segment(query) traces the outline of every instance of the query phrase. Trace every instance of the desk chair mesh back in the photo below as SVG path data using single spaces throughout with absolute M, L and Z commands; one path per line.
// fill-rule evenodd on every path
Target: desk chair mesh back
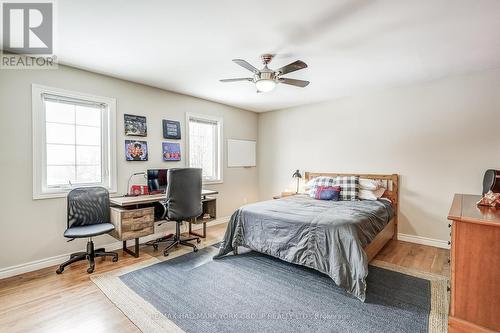
M 93 273 L 95 266 L 95 257 L 99 257 L 112 256 L 115 263 L 118 259 L 118 255 L 114 252 L 107 252 L 102 248 L 95 250 L 92 237 L 110 232 L 114 229 L 114 225 L 110 223 L 110 208 L 109 193 L 105 188 L 99 187 L 89 187 L 85 188 L 78 188 L 71 191 L 67 197 L 67 228 L 63 235 L 72 241 L 76 238 L 88 238 L 87 249 L 85 252 L 80 252 L 71 254 L 70 259 L 61 265 L 56 272 L 61 275 L 65 267 L 75 262 L 83 260 L 88 260 L 89 264 L 88 273 Z
M 196 168 L 179 168 L 177 169 L 169 169 L 167 179 L 167 213 L 168 220 L 176 221 L 176 233 L 164 251 L 164 255 L 168 255 L 168 251 L 175 246 L 182 245 L 192 247 L 195 252 L 199 249 L 188 241 L 196 240 L 199 244 L 200 240 L 199 237 L 181 238 L 180 231 L 180 227 L 183 221 L 199 217 L 202 213 L 202 201 L 201 197 L 202 191 L 202 169 Z
M 109 208 L 110 204 L 108 191 L 104 188 L 100 187 L 95 187 L 91 188 L 79 188 L 75 189 L 68 194 L 67 203 L 67 228 L 82 226 L 90 226 L 94 225 L 97 229 L 99 224 L 105 223 L 109 223 L 110 219 L 110 212 Z

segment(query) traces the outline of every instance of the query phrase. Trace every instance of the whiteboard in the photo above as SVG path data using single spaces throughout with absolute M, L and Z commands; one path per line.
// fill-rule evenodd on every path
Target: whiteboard
M 256 167 L 256 141 L 246 140 L 227 139 L 228 155 L 228 167 Z

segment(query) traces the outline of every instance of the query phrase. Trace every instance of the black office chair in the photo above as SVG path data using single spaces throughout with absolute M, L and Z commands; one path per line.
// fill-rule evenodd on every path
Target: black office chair
M 114 225 L 110 223 L 110 210 L 109 193 L 105 188 L 99 187 L 89 187 L 85 188 L 78 188 L 70 191 L 67 197 L 67 228 L 64 233 L 64 237 L 69 238 L 68 242 L 78 238 L 89 238 L 87 246 L 86 252 L 79 252 L 71 254 L 70 259 L 60 265 L 56 272 L 57 274 L 61 274 L 66 266 L 78 261 L 85 260 L 89 261 L 88 273 L 93 273 L 95 266 L 95 257 L 100 257 L 111 256 L 113 262 L 118 262 L 118 254 L 114 252 L 105 252 L 104 248 L 94 249 L 92 237 L 110 232 L 114 229 Z
M 199 237 L 181 238 L 180 227 L 183 221 L 198 217 L 202 214 L 202 203 L 201 199 L 202 187 L 202 169 L 196 168 L 179 168 L 177 169 L 169 169 L 167 177 L 166 204 L 165 202 L 166 214 L 167 220 L 176 222 L 176 232 L 174 236 L 169 238 L 161 238 L 147 244 L 152 245 L 156 250 L 159 243 L 165 242 L 170 243 L 164 250 L 164 255 L 168 256 L 168 251 L 178 245 L 182 245 L 192 247 L 194 252 L 198 251 L 197 246 L 188 242 L 195 240 L 200 243 Z

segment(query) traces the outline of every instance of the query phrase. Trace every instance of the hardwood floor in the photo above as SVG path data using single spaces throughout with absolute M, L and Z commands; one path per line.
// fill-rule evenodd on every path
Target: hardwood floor
M 56 266 L 0 280 L 0 332 L 92 332 L 138 332 L 138 330 L 101 292 L 90 280 L 86 270 L 86 263 L 82 262 L 68 267 L 62 275 L 55 275 Z M 448 276 L 449 272 L 448 258 L 449 254 L 448 250 L 398 241 L 390 241 L 375 259 L 409 268 Z M 161 248 L 155 253 L 151 247 L 142 246 L 140 258 L 135 258 L 118 250 L 120 260 L 116 263 L 112 263 L 110 259 L 96 260 L 96 274 L 109 271 L 154 257 L 164 260 Z M 202 241 L 200 247 L 211 244 L 222 238 L 227 225 L 223 224 L 207 228 L 207 239 Z M 180 247 L 174 251 L 187 252 L 192 251 L 185 247 Z
M 450 254 L 449 250 L 428 246 L 411 243 L 407 242 L 391 240 L 378 254 L 374 259 L 424 272 L 427 272 L 441 275 L 449 277 L 450 273 L 450 267 L 448 261 Z

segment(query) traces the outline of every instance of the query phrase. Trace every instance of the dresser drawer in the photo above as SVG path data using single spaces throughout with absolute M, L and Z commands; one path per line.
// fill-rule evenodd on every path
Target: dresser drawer
M 154 208 L 152 207 L 136 209 L 126 209 L 114 207 L 111 207 L 111 223 L 115 225 L 115 230 L 109 233 L 114 237 L 120 240 L 127 240 L 146 236 L 154 233 Z

